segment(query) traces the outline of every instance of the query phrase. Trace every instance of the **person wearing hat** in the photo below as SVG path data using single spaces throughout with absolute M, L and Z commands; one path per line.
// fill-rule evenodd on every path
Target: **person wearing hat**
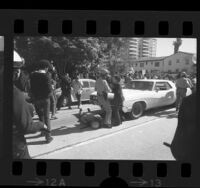
M 49 118 L 50 110 L 50 97 L 53 91 L 52 92 L 51 80 L 48 74 L 47 75 L 48 70 L 50 67 L 50 62 L 47 60 L 40 60 L 37 65 L 37 69 L 30 75 L 30 87 L 31 95 L 32 95 L 36 111 L 37 115 L 38 114 L 40 121 L 41 121 L 47 125 L 48 131 L 45 135 L 46 141 L 48 143 L 49 143 L 54 139 L 51 137 L 51 133 L 50 116 Z
M 29 103 L 26 101 L 22 91 L 20 91 L 14 84 L 13 87 L 13 158 L 18 159 L 30 159 L 30 157 L 27 146 L 26 140 L 24 136 L 26 134 L 34 133 L 40 131 L 48 131 L 46 125 L 42 122 L 40 121 L 34 122 L 32 118 L 32 113 Z M 19 58 L 15 58 L 15 56 L 14 55 L 13 68 L 13 81 L 14 81 L 19 78 L 20 73 L 23 65 Z
M 107 97 L 108 93 L 112 91 L 111 90 L 105 78 L 106 78 L 107 71 L 100 71 L 99 74 L 99 76 L 95 84 L 95 89 L 97 92 L 97 98 L 98 102 L 102 107 L 106 113 L 104 120 L 104 124 L 108 127 L 111 128 L 112 126 L 111 122 L 112 114 L 112 109 L 109 101 Z
M 184 97 L 186 97 L 187 88 L 191 88 L 192 87 L 187 78 L 187 74 L 184 72 L 180 73 L 179 73 L 178 77 L 177 75 L 176 86 L 176 111 L 178 111 Z

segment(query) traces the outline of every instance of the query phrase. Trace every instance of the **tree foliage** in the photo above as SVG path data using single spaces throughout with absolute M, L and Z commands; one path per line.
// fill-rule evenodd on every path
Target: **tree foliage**
M 128 40 L 127 38 L 101 37 L 94 38 L 90 37 L 86 38 L 80 37 L 49 37 L 44 36 L 40 37 L 16 37 L 14 41 L 14 46 L 17 52 L 25 59 L 26 65 L 30 71 L 31 71 L 35 64 L 41 59 L 47 59 L 53 62 L 59 74 L 63 74 L 67 72 L 71 75 L 76 72 L 84 73 L 85 72 L 93 72 L 99 66 L 103 66 L 107 68 L 112 71 L 116 70 L 115 66 L 120 62 L 124 62 L 127 58 L 127 48 L 126 48 Z

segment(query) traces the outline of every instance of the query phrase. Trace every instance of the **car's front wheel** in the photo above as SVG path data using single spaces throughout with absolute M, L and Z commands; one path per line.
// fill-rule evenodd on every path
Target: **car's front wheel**
M 144 107 L 142 103 L 140 102 L 136 102 L 138 103 L 134 103 L 131 111 L 130 114 L 131 119 L 135 119 L 138 118 L 143 115 L 144 111 Z

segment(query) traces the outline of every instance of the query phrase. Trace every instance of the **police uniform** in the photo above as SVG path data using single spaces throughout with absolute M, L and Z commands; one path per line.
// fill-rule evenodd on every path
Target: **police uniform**
M 190 88 L 191 86 L 187 79 L 187 78 L 182 77 L 178 79 L 177 78 L 176 85 L 176 89 L 177 87 L 176 94 L 177 98 L 176 101 L 176 110 L 178 110 L 181 103 L 184 97 L 186 97 L 187 88 Z
M 104 121 L 104 124 L 109 126 L 111 125 L 112 111 L 110 103 L 106 96 L 107 94 L 107 93 L 111 92 L 111 90 L 106 80 L 104 80 L 100 77 L 101 78 L 98 78 L 96 82 L 95 89 L 97 92 L 97 98 L 100 105 L 102 106 L 106 113 Z

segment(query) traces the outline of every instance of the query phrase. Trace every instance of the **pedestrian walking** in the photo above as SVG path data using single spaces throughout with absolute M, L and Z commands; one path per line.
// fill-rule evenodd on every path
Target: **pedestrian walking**
M 78 74 L 76 77 L 75 75 L 75 78 L 72 83 L 72 85 L 73 91 L 77 99 L 78 103 L 78 108 L 80 108 L 81 104 L 81 97 L 83 89 L 82 83 L 80 82 Z
M 112 92 L 114 93 L 114 97 L 111 101 L 112 111 L 112 124 L 113 126 L 117 126 L 121 124 L 122 124 L 122 109 L 124 98 L 122 91 L 122 89 L 120 83 L 120 77 L 118 76 L 114 76 L 112 80 L 113 81 L 113 85 Z
M 186 97 L 187 88 L 191 88 L 191 86 L 187 78 L 186 78 L 187 76 L 185 72 L 181 72 L 183 73 L 179 73 L 177 77 L 176 84 L 176 111 L 178 111 L 182 101 L 184 97 Z
M 13 158 L 16 159 L 30 159 L 29 151 L 28 150 L 26 140 L 24 136 L 27 134 L 34 133 L 40 131 L 47 131 L 47 126 L 42 122 L 41 121 L 33 122 L 32 115 L 32 111 L 29 104 L 26 101 L 22 91 L 20 91 L 14 84 L 13 86 L 13 140 L 12 138 L 13 145 Z M 13 69 L 13 81 L 16 81 L 19 77 L 20 70 L 22 65 L 20 61 L 15 61 L 15 59 L 14 58 Z
M 71 84 L 72 84 L 71 78 L 70 78 L 68 73 L 67 73 L 63 76 L 61 76 L 61 82 L 60 84 L 62 93 L 61 94 L 61 95 L 58 100 L 57 105 L 57 110 L 60 110 L 61 106 L 63 106 L 64 99 L 67 99 L 67 103 L 68 109 L 72 109 L 71 106 L 72 101 L 71 100 L 71 86 L 72 88 Z
M 108 99 L 108 93 L 112 91 L 111 90 L 105 78 L 106 78 L 106 71 L 102 70 L 101 71 L 97 80 L 95 84 L 95 89 L 97 92 L 97 98 L 98 102 L 105 112 L 104 125 L 110 128 L 112 127 L 111 121 L 112 115 L 112 111 L 110 103 Z
M 52 93 L 51 79 L 50 78 L 47 73 L 49 68 L 49 61 L 47 60 L 40 60 L 38 63 L 38 65 L 37 70 L 30 75 L 31 91 L 33 98 L 34 103 L 36 111 L 37 115 L 38 114 L 40 121 L 44 122 L 47 126 L 48 130 L 48 133 L 45 134 L 46 142 L 49 143 L 54 139 L 51 136 L 51 131 L 50 116 L 49 118 L 50 112 L 50 97 Z

